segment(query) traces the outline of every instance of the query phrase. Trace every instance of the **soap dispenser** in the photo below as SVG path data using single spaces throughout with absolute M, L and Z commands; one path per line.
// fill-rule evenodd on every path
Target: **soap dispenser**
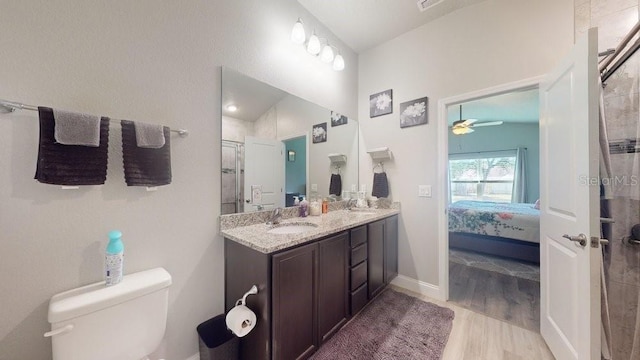
M 302 217 L 306 217 L 308 214 L 308 207 L 309 205 L 307 200 L 302 197 L 301 197 L 302 199 L 299 204 L 299 216 Z

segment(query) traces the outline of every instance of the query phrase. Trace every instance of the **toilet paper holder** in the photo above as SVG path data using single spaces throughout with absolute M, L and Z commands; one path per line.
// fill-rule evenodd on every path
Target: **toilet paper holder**
M 258 289 L 256 285 L 253 285 L 243 296 L 242 298 L 237 300 L 235 304 L 237 306 L 241 305 L 245 305 L 246 307 L 246 298 L 250 295 L 254 295 L 258 293 Z

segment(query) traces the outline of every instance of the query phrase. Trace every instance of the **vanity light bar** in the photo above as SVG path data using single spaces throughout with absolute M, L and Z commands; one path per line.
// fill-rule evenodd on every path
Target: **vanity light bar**
M 321 39 L 318 37 L 314 31 L 307 41 L 306 35 L 302 21 L 299 17 L 292 29 L 291 36 L 291 41 L 296 44 L 304 45 L 308 53 L 314 56 L 319 56 L 322 61 L 328 63 L 332 63 L 332 68 L 336 71 L 342 71 L 345 67 L 345 62 L 338 49 L 334 46 L 330 45 L 327 39 L 322 39 L 325 43 L 323 47 Z M 333 53 L 335 48 L 337 54 Z

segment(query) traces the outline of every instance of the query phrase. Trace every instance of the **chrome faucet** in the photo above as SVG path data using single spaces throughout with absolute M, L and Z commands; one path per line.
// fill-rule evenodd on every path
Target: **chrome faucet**
M 357 204 L 357 200 L 355 199 L 349 199 L 347 202 L 347 210 L 351 210 Z
M 273 209 L 270 215 L 270 218 L 268 222 L 267 221 L 267 225 L 272 225 L 279 224 L 279 223 L 282 218 L 282 208 L 278 207 L 274 209 Z

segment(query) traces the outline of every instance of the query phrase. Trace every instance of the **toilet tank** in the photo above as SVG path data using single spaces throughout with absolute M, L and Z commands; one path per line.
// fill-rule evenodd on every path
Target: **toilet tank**
M 138 360 L 153 352 L 160 344 L 165 332 L 168 306 L 168 289 L 171 284 L 171 276 L 164 268 L 157 268 L 124 276 L 122 282 L 114 286 L 106 287 L 104 281 L 64 292 L 53 296 L 50 301 L 48 319 L 51 324 L 52 331 L 46 334 L 52 338 L 53 360 Z

